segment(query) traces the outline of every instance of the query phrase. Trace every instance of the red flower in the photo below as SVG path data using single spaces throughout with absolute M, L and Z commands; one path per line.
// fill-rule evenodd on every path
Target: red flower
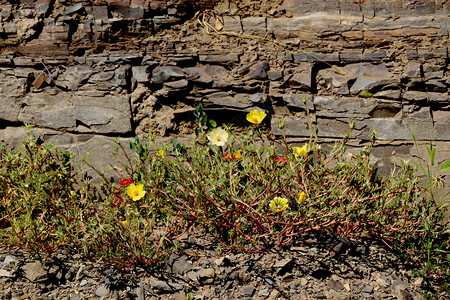
M 286 159 L 282 157 L 277 157 L 279 156 L 275 155 L 273 157 L 275 161 L 279 163 L 281 165 L 285 165 L 287 164 Z
M 132 183 L 132 179 L 131 178 L 129 179 L 124 179 L 120 181 L 120 185 L 125 186 L 127 186 Z
M 227 150 L 227 153 L 226 151 L 224 155 L 221 156 L 226 160 L 230 160 L 232 157 L 232 156 Z

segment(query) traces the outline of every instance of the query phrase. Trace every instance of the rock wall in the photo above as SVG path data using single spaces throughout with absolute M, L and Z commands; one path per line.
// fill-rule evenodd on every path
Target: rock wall
M 369 132 L 376 129 L 379 139 L 373 153 L 373 161 L 385 174 L 393 160 L 406 159 L 425 154 L 423 145 L 431 140 L 438 146 L 437 159 L 439 163 L 450 157 L 450 113 L 448 53 L 450 1 L 358 0 L 192 1 L 134 0 L 0 0 L 0 142 L 16 147 L 25 134 L 22 124 L 29 123 L 35 126 L 34 133 L 45 142 L 54 142 L 79 154 L 92 150 L 98 166 L 110 163 L 114 137 L 129 138 L 155 131 L 167 138 L 174 136 L 189 141 L 193 133 L 193 106 L 202 101 L 208 114 L 216 121 L 246 126 L 245 113 L 256 108 L 266 110 L 269 114 L 266 125 L 279 135 L 275 120 L 286 116 L 286 132 L 291 142 L 300 142 L 309 136 L 305 114 L 305 104 L 310 110 L 319 136 L 324 143 L 341 138 L 348 129 L 349 119 L 357 122 L 351 145 L 358 147 L 367 145 Z M 413 146 L 412 131 L 420 144 L 418 150 Z M 304 104 L 301 100 L 305 95 L 309 100 Z

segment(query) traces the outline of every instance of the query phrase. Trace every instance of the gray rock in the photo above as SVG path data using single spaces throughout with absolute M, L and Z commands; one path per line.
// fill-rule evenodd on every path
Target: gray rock
M 281 80 L 283 77 L 283 71 L 269 71 L 268 74 L 268 79 L 274 81 Z
M 131 20 L 135 20 L 142 19 L 144 16 L 144 8 L 142 7 L 120 7 L 116 8 L 112 11 L 120 15 L 122 18 Z
M 256 94 L 251 94 L 249 97 L 249 99 L 252 103 L 257 104 L 261 104 L 266 103 L 267 99 L 267 95 L 266 94 L 258 93 Z
M 326 116 L 328 117 L 317 117 L 316 121 L 318 128 L 318 137 L 342 138 L 349 129 L 348 119 L 346 118 L 339 119 L 335 117 Z M 361 121 L 356 123 L 356 126 L 352 136 L 354 138 L 363 138 L 368 139 L 368 131 L 366 123 Z M 309 132 L 307 135 L 305 134 L 304 136 L 309 136 Z
M 288 106 L 298 108 L 305 109 L 305 103 L 301 100 L 307 99 L 306 102 L 306 106 L 307 106 L 309 110 L 314 110 L 314 96 L 311 94 L 285 94 L 281 96 L 283 100 Z M 273 95 L 273 97 L 277 97 L 279 95 Z
M 15 277 L 12 272 L 2 269 L 0 269 L 0 278 L 7 277 L 7 278 L 9 277 L 10 278 Z
M 450 140 L 450 111 L 433 111 L 434 138 L 438 140 Z
M 188 81 L 186 79 L 182 79 L 180 80 L 169 82 L 165 82 L 163 87 L 175 90 L 179 90 L 186 89 L 188 85 Z
M 401 90 L 397 89 L 393 90 L 388 89 L 390 90 L 385 90 L 375 93 L 374 96 L 376 98 L 396 99 L 399 99 L 401 96 Z
M 51 95 L 43 93 L 30 94 L 26 97 L 25 102 L 26 106 L 23 108 L 18 117 L 20 121 L 26 122 L 48 128 L 57 129 L 64 129 L 72 131 L 85 132 L 112 133 L 125 133 L 131 131 L 131 116 L 129 100 L 128 96 L 110 96 L 96 97 L 86 96 L 81 92 L 79 93 L 60 93 L 56 95 Z
M 191 271 L 186 274 L 188 278 L 196 284 L 199 284 L 199 278 L 198 273 L 194 271 Z
M 239 62 L 239 54 L 235 53 L 230 53 L 226 54 L 211 54 L 199 55 L 199 60 L 200 62 L 209 63 L 220 63 L 224 64 L 235 63 Z
M 0 142 L 5 145 L 6 145 L 6 149 L 11 150 L 18 150 L 21 146 L 24 139 L 29 136 L 28 132 L 22 127 L 6 127 L 5 129 L 1 129 L 0 132 Z
M 241 294 L 244 296 L 251 297 L 254 295 L 256 289 L 255 288 L 253 285 L 247 285 L 243 286 L 241 290 Z
M 201 284 L 210 284 L 214 282 L 215 272 L 213 268 L 203 268 L 197 271 L 197 273 L 198 279 Z
M 113 71 L 107 71 L 105 72 L 100 72 L 92 75 L 88 80 L 89 83 L 97 83 L 107 81 L 113 79 L 115 75 L 115 72 Z
M 242 18 L 242 23 L 243 31 L 249 33 L 251 32 L 256 34 L 260 34 L 264 35 L 266 33 L 267 29 L 266 18 L 264 17 L 248 17 L 243 19 Z
M 294 53 L 293 56 L 293 60 L 296 62 L 303 61 L 312 62 L 316 61 L 325 62 L 339 62 L 339 55 L 337 54 L 333 54 L 313 53 Z
M 71 300 L 81 300 L 83 299 L 82 296 L 81 296 L 78 294 L 71 294 L 70 299 Z
M 300 89 L 305 90 L 310 90 L 312 86 L 312 70 L 313 64 L 309 63 L 301 63 L 299 66 L 291 70 L 292 74 L 288 75 L 285 75 L 285 81 L 288 82 L 291 87 Z
M 413 132 L 418 140 L 428 140 L 430 137 L 430 133 L 433 132 L 433 122 L 429 121 L 415 120 L 410 118 L 404 119 L 398 119 L 374 118 L 369 120 L 363 121 L 367 124 L 367 128 L 371 131 L 375 130 L 378 133 L 377 136 L 379 140 L 412 140 L 412 134 Z
M 223 80 L 227 81 L 232 79 L 229 73 L 224 67 L 220 66 L 201 66 L 199 67 L 186 68 L 185 70 L 188 75 L 190 80 L 195 83 L 204 84 L 209 84 L 216 80 Z
M 95 295 L 99 297 L 104 297 L 108 295 L 110 291 L 108 290 L 110 289 L 103 285 L 99 287 L 95 290 Z
M 65 85 L 68 89 L 73 91 L 77 90 L 80 85 L 81 84 L 87 82 L 87 81 L 94 72 L 94 70 L 92 67 L 85 65 L 77 65 L 75 66 L 71 66 L 64 72 Z
M 64 13 L 67 15 L 69 15 L 79 12 L 83 9 L 83 4 L 81 3 L 77 3 L 79 4 L 76 4 L 65 9 Z
M 171 293 L 183 290 L 183 285 L 176 283 L 171 283 L 164 281 L 156 279 L 150 279 L 150 285 L 155 292 L 160 293 L 167 293 L 167 292 Z
M 108 14 L 108 7 L 106 6 L 101 6 L 96 5 L 92 6 L 92 14 L 95 19 L 106 19 L 109 17 Z
M 355 64 L 351 64 L 341 68 L 344 73 L 357 78 L 349 90 L 353 94 L 358 94 L 362 92 L 370 92 L 375 89 L 379 89 L 384 86 L 392 84 L 398 82 L 388 70 L 385 64 L 380 64 L 376 65 L 368 63 L 359 63 Z
M 442 104 L 447 103 L 447 104 L 450 103 L 450 97 L 448 93 L 442 93 L 428 92 L 427 94 L 429 102 L 433 102 Z
M 303 118 L 287 118 L 285 124 L 284 131 L 287 136 L 294 137 L 309 137 L 310 135 L 310 131 L 308 125 L 308 121 Z M 271 129 L 274 135 L 278 136 L 282 135 L 281 131 L 276 123 L 276 120 L 280 118 L 276 116 L 274 116 L 271 120 Z
M 358 76 L 356 80 L 353 84 L 350 89 L 351 94 L 359 94 L 365 92 L 372 92 L 372 91 L 394 83 L 397 82 L 395 79 L 387 79 L 385 80 L 381 79 L 377 79 L 364 76 Z
M 276 271 L 278 275 L 283 275 L 291 270 L 292 270 L 294 263 L 294 259 L 290 258 L 286 258 L 281 260 L 276 261 L 276 262 L 273 267 Z
M 186 76 L 182 69 L 178 67 L 172 66 L 160 66 L 159 68 L 155 69 L 153 74 L 152 76 L 152 80 L 153 84 L 161 84 L 167 81 L 169 81 L 186 78 Z
M 362 291 L 364 293 L 373 293 L 373 287 L 370 285 L 365 285 Z
M 340 60 L 344 62 L 354 62 L 361 61 L 363 56 L 362 54 L 362 50 L 357 49 L 355 50 L 345 50 L 340 52 Z
M 114 73 L 115 73 L 114 78 L 115 84 L 122 87 L 126 87 L 128 84 L 128 83 L 130 68 L 129 66 L 122 66 L 117 69 L 116 69 Z
M 421 76 L 422 70 L 422 66 L 421 64 L 414 61 L 408 61 L 406 65 L 404 67 L 403 74 L 402 72 L 401 78 L 407 79 L 412 78 L 420 78 Z
M 223 31 L 242 32 L 242 25 L 241 20 L 239 16 L 223 16 Z
M 225 92 L 217 92 L 219 93 L 214 93 L 207 96 L 207 101 L 209 101 L 214 104 L 220 106 L 234 108 L 248 108 L 253 106 L 252 100 L 251 102 L 248 94 L 239 94 L 232 96 Z
M 323 78 L 326 84 L 330 85 L 333 92 L 340 95 L 345 95 L 349 94 L 349 88 L 350 82 L 355 80 L 355 77 L 349 74 L 347 74 L 343 75 L 336 72 L 337 71 L 331 68 L 327 68 L 329 69 L 324 69 L 319 71 L 318 74 L 321 78 Z
M 46 14 L 49 8 L 50 2 L 49 0 L 45 1 L 38 1 L 35 5 L 35 12 L 36 12 L 38 16 L 42 16 Z
M 149 66 L 133 66 L 132 69 L 132 77 L 137 80 L 136 81 L 141 83 L 145 83 L 149 81 L 149 75 L 150 75 L 148 71 L 149 70 Z
M 336 116 L 344 116 L 365 117 L 369 117 L 369 115 L 377 106 L 379 102 L 373 99 L 346 97 L 320 96 L 315 96 L 313 102 L 314 100 L 314 106 L 317 111 L 319 115 L 328 115 L 327 112 L 330 112 Z M 398 106 L 400 104 L 395 104 Z
M 143 286 L 142 285 L 138 287 L 135 290 L 136 299 L 139 300 L 145 300 L 145 290 Z
M 267 71 L 269 67 L 269 65 L 267 62 L 263 61 L 256 64 L 251 67 L 250 66 L 250 71 L 248 75 L 248 78 L 249 80 L 254 79 L 266 79 L 267 77 Z
M 185 256 L 182 256 L 174 261 L 172 267 L 172 272 L 176 273 L 177 274 L 183 274 L 188 272 L 192 270 L 192 263 L 188 261 L 187 261 Z
M 25 264 L 22 268 L 25 277 L 32 282 L 39 282 L 44 281 L 48 278 L 48 274 L 46 270 L 45 271 L 41 263 L 42 262 L 37 261 L 35 262 Z
M 15 257 L 11 255 L 7 255 L 4 260 L 3 262 L 6 267 L 12 267 L 16 266 L 18 262 L 16 258 L 17 257 Z
M 344 289 L 344 287 L 339 280 L 330 279 L 329 281 L 329 285 L 333 290 L 337 291 L 337 292 L 345 290 Z
M 404 93 L 402 98 L 409 101 L 424 101 L 428 99 L 428 95 L 427 92 L 417 91 L 411 91 L 409 90 L 405 92 Z

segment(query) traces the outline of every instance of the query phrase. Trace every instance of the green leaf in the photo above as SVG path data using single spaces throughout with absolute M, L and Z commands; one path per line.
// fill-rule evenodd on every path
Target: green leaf
M 216 128 L 217 127 L 217 123 L 213 120 L 209 120 L 209 122 L 211 126 L 211 127 Z
M 417 142 L 417 140 L 415 135 L 413 131 L 412 133 L 411 131 L 413 139 L 416 144 Z
M 440 167 L 440 171 L 447 172 L 445 171 L 450 171 L 450 159 L 446 160 L 443 164 L 442 163 Z
M 421 166 L 419 164 L 415 163 L 414 163 L 417 167 L 421 169 L 426 175 L 430 176 L 430 173 Z
M 430 159 L 431 165 L 434 166 L 435 153 L 436 149 L 437 148 L 433 148 L 433 146 L 431 142 L 430 143 L 430 147 L 426 146 L 427 151 Z

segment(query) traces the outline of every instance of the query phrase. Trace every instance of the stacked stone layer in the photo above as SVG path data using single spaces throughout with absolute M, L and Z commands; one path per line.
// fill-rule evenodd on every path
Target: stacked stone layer
M 297 0 L 275 1 L 272 6 L 259 10 L 241 10 L 234 4 L 226 1 L 212 9 L 215 1 L 98 0 L 68 1 L 58 0 L 0 1 L 0 118 L 1 122 L 0 141 L 15 147 L 24 135 L 23 123 L 35 124 L 35 132 L 46 142 L 59 141 L 60 145 L 80 154 L 91 149 L 106 158 L 106 152 L 112 152 L 113 137 L 127 138 L 156 131 L 162 136 L 188 136 L 192 134 L 193 108 L 196 103 L 203 102 L 207 113 L 220 122 L 245 125 L 245 114 L 254 109 L 266 110 L 269 114 L 267 124 L 276 135 L 282 134 L 276 125 L 277 118 L 286 117 L 286 134 L 294 142 L 308 138 L 310 133 L 305 116 L 305 104 L 309 109 L 320 138 L 325 142 L 341 138 L 348 129 L 348 120 L 357 121 L 353 136 L 355 146 L 366 145 L 371 131 L 376 130 L 379 140 L 374 153 L 374 161 L 386 166 L 393 160 L 392 151 L 405 158 L 417 155 L 412 139 L 412 131 L 420 143 L 432 140 L 439 147 L 438 163 L 450 157 L 450 113 L 448 52 L 450 1 L 339 1 Z M 196 17 L 216 30 L 199 25 Z

